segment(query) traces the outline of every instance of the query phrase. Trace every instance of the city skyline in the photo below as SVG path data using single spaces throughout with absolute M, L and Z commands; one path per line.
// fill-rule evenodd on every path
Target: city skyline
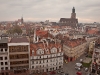
M 99 14 L 100 7 L 99 9 L 100 5 L 99 6 L 100 1 L 98 0 L 83 0 L 85 1 L 81 0 L 62 0 L 64 1 L 60 0 L 19 0 L 21 1 L 17 0 L 9 0 L 11 1 L 4 0 L 0 0 L 0 13 L 1 11 L 0 18 L 1 16 L 0 21 L 14 21 L 22 17 L 23 15 L 24 21 L 43 21 L 47 20 L 54 21 L 58 22 L 60 19 L 61 18 L 69 18 L 71 17 L 72 9 L 74 6 L 76 11 L 76 18 L 78 18 L 80 24 L 81 21 L 82 22 L 99 22 L 100 20 L 100 16 L 99 18 L 100 12 Z

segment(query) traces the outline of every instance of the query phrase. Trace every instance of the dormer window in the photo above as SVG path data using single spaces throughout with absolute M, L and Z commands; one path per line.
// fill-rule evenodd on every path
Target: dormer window
M 42 53 L 38 50 L 37 49 L 37 54 L 41 55 L 40 54 Z
M 50 52 L 49 51 L 49 49 L 46 49 L 46 53 Z
M 51 49 L 51 53 L 57 53 L 57 47 L 56 49 L 55 47 Z
M 44 53 L 43 49 L 38 49 L 37 52 L 38 55 L 44 54 Z

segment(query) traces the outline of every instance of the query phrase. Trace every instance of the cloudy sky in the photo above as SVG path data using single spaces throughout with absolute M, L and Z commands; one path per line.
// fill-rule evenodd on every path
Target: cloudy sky
M 78 17 L 79 22 L 100 22 L 100 0 L 0 0 L 0 21 L 13 21 L 17 20 L 17 19 L 22 17 L 23 14 L 24 21 L 43 21 L 47 20 L 54 21 L 58 22 L 60 18 L 70 18 L 71 16 L 72 8 L 74 5 L 76 12 L 75 10 L 76 14 L 77 19 Z

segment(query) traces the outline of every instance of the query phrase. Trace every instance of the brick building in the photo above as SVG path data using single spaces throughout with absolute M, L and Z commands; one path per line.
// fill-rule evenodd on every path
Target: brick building
M 78 22 L 78 19 L 76 17 L 75 8 L 73 7 L 71 15 L 71 18 L 60 18 L 59 24 L 62 25 L 69 26 L 73 27 L 72 28 L 77 26 Z

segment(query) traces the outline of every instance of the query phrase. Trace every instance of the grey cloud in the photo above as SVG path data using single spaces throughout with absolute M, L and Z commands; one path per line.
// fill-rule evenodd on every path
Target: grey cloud
M 8 0 L 10 1 L 6 0 L 0 0 L 0 13 L 1 13 L 0 15 L 1 19 L 0 17 L 1 22 L 3 20 L 13 20 L 21 17 L 22 15 L 23 14 L 26 21 L 30 19 L 31 20 L 37 21 L 40 20 L 38 21 L 42 20 L 41 21 L 45 19 L 51 19 L 55 21 L 55 19 L 59 21 L 60 18 L 63 17 L 67 18 L 71 16 L 72 9 L 73 5 L 76 9 L 76 14 L 79 19 L 80 17 L 80 20 L 78 21 L 83 22 L 82 18 L 83 19 L 91 19 L 91 21 L 94 21 L 94 19 L 98 21 L 100 21 L 100 17 L 97 15 L 100 15 L 100 7 L 99 9 L 100 5 L 99 6 L 100 1 L 98 0 Z

